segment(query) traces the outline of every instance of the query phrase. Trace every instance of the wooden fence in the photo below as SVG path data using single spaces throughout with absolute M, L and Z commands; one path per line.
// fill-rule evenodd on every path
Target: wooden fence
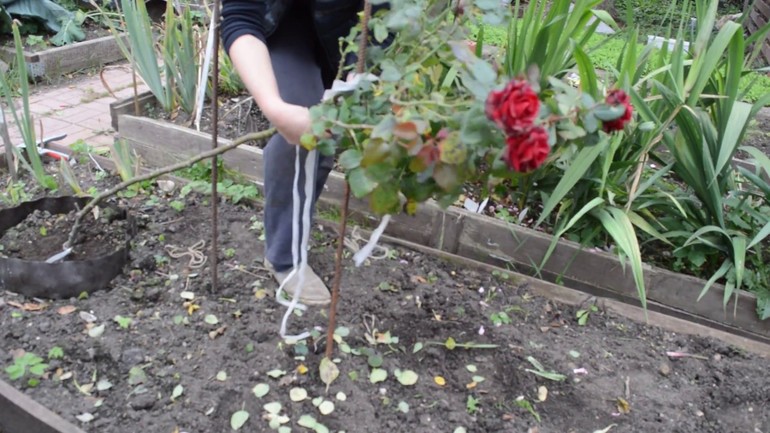
M 770 0 L 757 0 L 749 13 L 749 18 L 745 21 L 749 32 L 752 33 L 770 21 Z M 770 38 L 768 38 L 763 41 L 762 56 L 766 64 L 770 65 Z M 747 0 L 745 10 L 751 2 Z

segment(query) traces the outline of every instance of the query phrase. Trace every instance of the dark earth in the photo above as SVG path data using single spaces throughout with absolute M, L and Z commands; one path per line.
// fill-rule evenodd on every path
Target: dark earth
M 587 301 L 581 309 L 590 311 L 583 327 L 576 320 L 578 309 L 531 295 L 531 287 L 510 277 L 460 266 L 408 249 L 386 244 L 387 256 L 354 269 L 347 250 L 335 350 L 340 376 L 327 390 L 317 373 L 325 342 L 322 334 L 297 344 L 284 343 L 277 332 L 285 309 L 274 301 L 275 284 L 262 266 L 262 214 L 258 203 L 249 206 L 224 203 L 219 208 L 219 285 L 212 291 L 208 264 L 196 266 L 208 248 L 195 248 L 197 243 L 210 241 L 210 208 L 207 196 L 189 195 L 179 200 L 179 185 L 169 194 L 148 186 L 143 194 L 113 200 L 132 209 L 140 229 L 133 243 L 131 263 L 109 288 L 84 298 L 55 301 L 24 299 L 9 292 L 0 294 L 0 364 L 5 368 L 25 351 L 43 357 L 48 365 L 38 387 L 26 386 L 29 375 L 10 383 L 88 432 L 228 432 L 232 414 L 243 409 L 251 414 L 242 431 L 270 431 L 264 405 L 278 401 L 292 431 L 309 430 L 297 425 L 302 415 L 311 415 L 328 429 L 316 426 L 314 431 L 381 432 L 679 432 L 683 433 L 770 432 L 770 380 L 765 359 L 715 340 L 670 332 L 614 315 Z M 309 263 L 328 281 L 332 278 L 334 253 L 333 230 L 315 226 Z M 326 326 L 327 309 L 314 308 L 289 320 L 290 333 Z M 323 416 L 312 402 L 317 396 L 334 403 L 335 411 Z M 397 381 L 396 371 L 413 370 L 418 380 L 411 386 Z M 370 382 L 371 363 L 387 371 L 387 379 L 375 384 Z M 290 389 L 304 388 L 308 399 L 291 401 Z M 269 393 L 258 398 L 253 391 L 258 384 L 269 384 Z M 695 355 L 676 359 L 666 355 L 669 350 Z M 54 346 L 62 349 L 62 358 L 47 359 Z M 171 199 L 185 202 L 182 210 L 171 209 Z M 462 343 L 495 347 L 461 348 Z M 98 182 L 100 190 L 115 179 Z M 93 331 L 104 324 L 103 334 Z

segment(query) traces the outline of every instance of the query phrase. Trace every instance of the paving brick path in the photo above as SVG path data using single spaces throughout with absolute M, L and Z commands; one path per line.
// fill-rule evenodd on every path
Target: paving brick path
M 42 123 L 44 136 L 49 137 L 67 133 L 67 137 L 54 143 L 69 146 L 81 139 L 96 149 L 111 145 L 117 132 L 111 127 L 109 104 L 113 102 L 133 95 L 132 76 L 130 67 L 126 64 L 106 66 L 102 76 L 116 96 L 112 96 L 103 83 L 98 73 L 87 77 L 80 77 L 68 84 L 64 83 L 58 86 L 42 86 L 37 89 L 33 88 L 30 98 L 30 110 L 35 120 L 36 136 L 39 140 L 40 121 Z M 13 121 L 10 111 L 5 109 L 6 118 L 9 122 L 9 133 L 12 141 L 16 144 L 22 143 L 20 132 Z M 139 79 L 138 92 L 143 92 L 148 90 Z M 22 104 L 19 99 L 16 104 Z

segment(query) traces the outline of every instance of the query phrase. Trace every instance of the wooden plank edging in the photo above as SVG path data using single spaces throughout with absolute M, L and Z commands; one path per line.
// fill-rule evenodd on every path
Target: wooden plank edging
M 38 403 L 23 393 L 17 390 L 10 385 L 0 380 L 0 430 L 4 433 L 85 433 L 84 431 L 70 423 Z
M 443 210 L 432 201 L 420 206 L 416 216 L 396 215 L 385 233 L 389 235 L 471 259 L 495 265 L 510 266 L 517 272 L 533 274 L 533 269 L 541 264 L 543 256 L 551 241 L 551 236 L 532 230 L 458 208 Z M 725 309 L 722 302 L 723 287 L 716 285 L 699 302 L 695 302 L 706 281 L 645 265 L 645 281 L 648 299 L 695 316 L 703 317 L 702 322 L 751 338 L 770 342 L 770 321 L 762 322 L 757 318 L 755 308 L 756 298 L 748 292 L 740 292 L 737 308 L 732 300 Z M 540 277 L 552 281 L 560 281 L 582 291 L 638 305 L 637 293 L 629 268 L 625 270 L 616 256 L 599 252 L 589 252 L 573 242 L 561 240 L 549 260 L 540 270 Z M 157 167 L 184 159 L 211 147 L 210 135 L 165 122 L 122 114 L 119 118 L 120 137 L 127 140 L 143 159 L 152 166 Z M 261 148 L 243 146 L 223 155 L 224 163 L 260 185 L 264 177 Z M 328 204 L 339 205 L 344 189 L 344 174 L 332 172 L 321 200 Z M 368 204 L 359 200 L 351 200 L 351 208 L 358 222 L 369 220 Z M 229 140 L 221 140 L 222 145 Z
M 110 63 L 124 59 L 123 54 L 119 48 L 114 36 L 110 35 L 86 41 L 79 42 L 59 47 L 54 47 L 38 52 L 32 52 L 24 51 L 24 56 L 29 73 L 32 78 L 51 77 L 59 76 L 76 71 Z M 13 47 L 0 47 L 0 59 L 10 64 L 15 59 L 16 53 Z

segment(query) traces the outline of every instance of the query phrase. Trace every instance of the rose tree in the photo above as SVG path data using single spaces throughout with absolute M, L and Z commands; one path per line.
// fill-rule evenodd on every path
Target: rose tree
M 393 42 L 385 49 L 371 48 L 367 56 L 368 70 L 376 79 L 365 79 L 350 93 L 338 96 L 312 109 L 313 123 L 312 137 L 305 137 L 304 144 L 309 147 L 316 146 L 324 154 L 339 153 L 339 165 L 344 169 L 352 192 L 357 198 L 367 198 L 373 211 L 378 214 L 415 213 L 418 204 L 432 197 L 445 207 L 457 200 L 466 181 L 488 186 L 516 172 L 532 171 L 548 162 L 555 146 L 590 146 L 608 138 L 607 134 L 623 130 L 634 112 L 623 90 L 613 89 L 603 96 L 595 83 L 586 90 L 573 87 L 560 77 L 539 77 L 537 70 L 531 69 L 527 77 L 501 77 L 494 64 L 476 56 L 469 47 L 463 20 L 478 17 L 491 21 L 505 19 L 504 9 L 481 1 L 477 7 L 465 7 L 465 14 L 451 14 L 448 8 L 436 13 L 438 1 L 392 1 L 392 11 L 372 18 L 370 25 L 376 43 L 393 34 Z M 549 84 L 541 89 L 540 82 Z

